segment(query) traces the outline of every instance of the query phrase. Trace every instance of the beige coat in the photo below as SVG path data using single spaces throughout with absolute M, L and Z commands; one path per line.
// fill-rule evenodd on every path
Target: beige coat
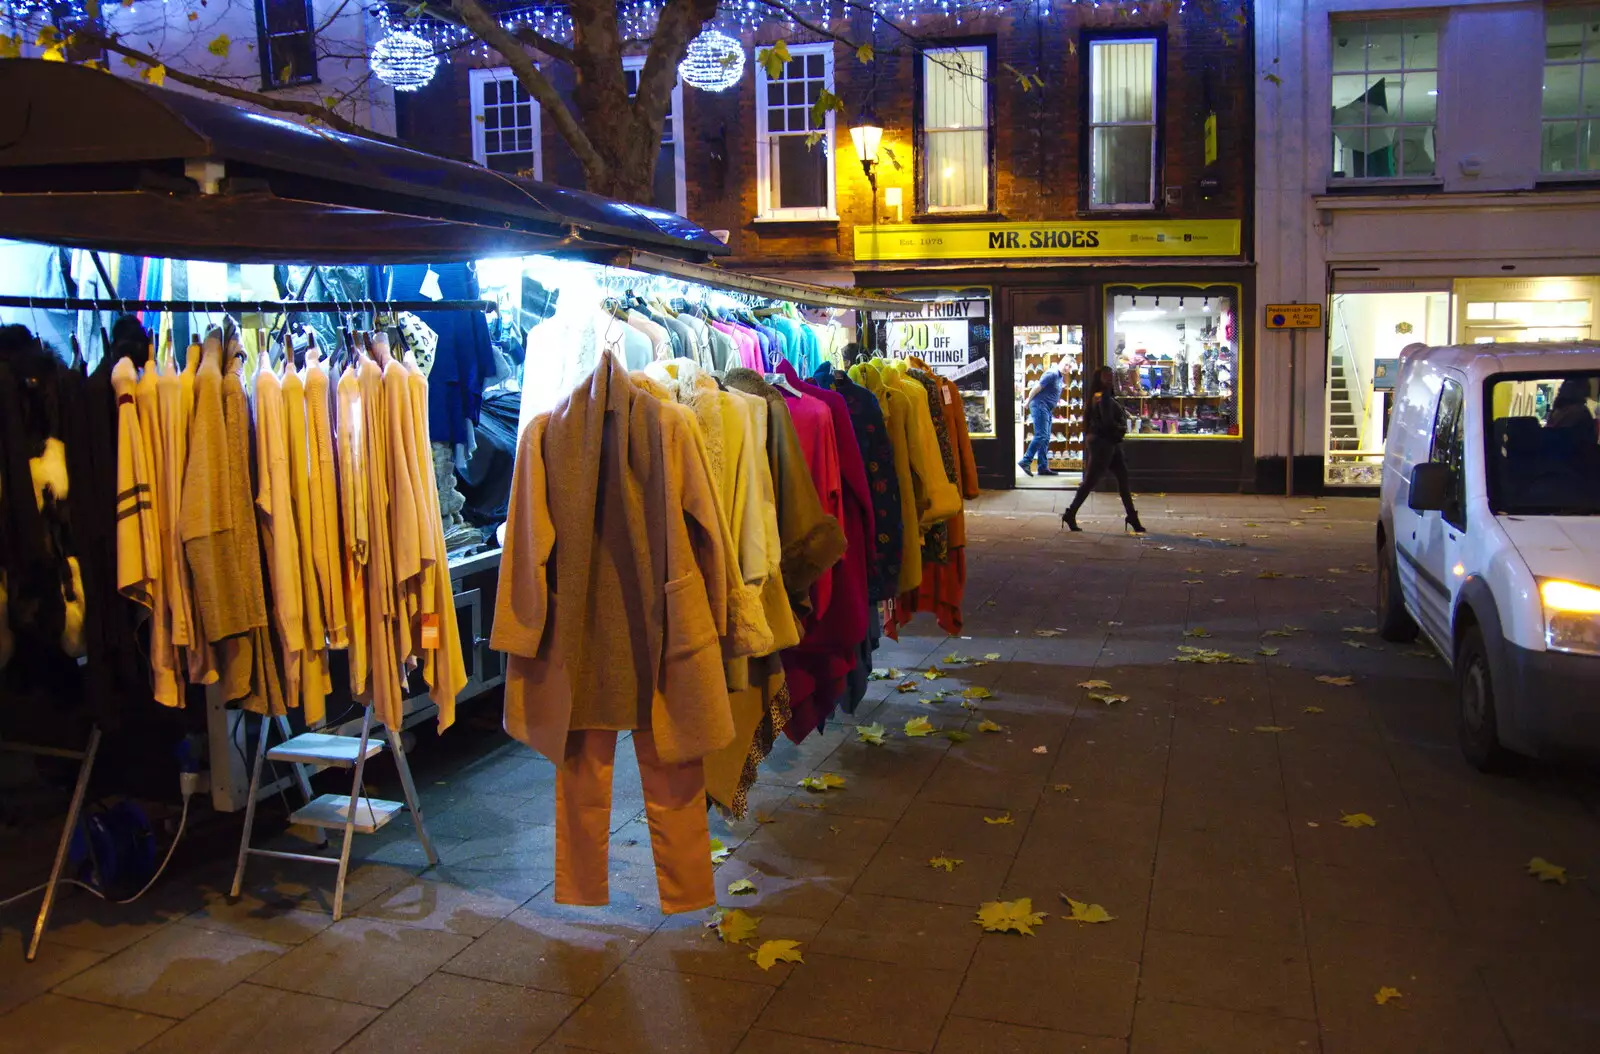
M 569 730 L 650 728 L 663 762 L 697 760 L 734 736 L 719 639 L 727 628 L 726 562 L 714 489 L 686 419 L 636 388 L 617 359 L 607 354 L 585 382 L 552 411 L 535 418 L 519 439 L 491 643 L 509 656 L 505 717 L 506 731 L 554 760 L 563 758 Z

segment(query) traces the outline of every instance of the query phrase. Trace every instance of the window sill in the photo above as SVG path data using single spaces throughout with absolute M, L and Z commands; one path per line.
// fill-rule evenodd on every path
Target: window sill
M 1079 217 L 1099 219 L 1121 217 L 1159 217 L 1165 215 L 1164 205 L 1159 204 L 1147 205 L 1099 206 L 1088 206 L 1079 210 Z
M 1005 214 L 990 210 L 973 210 L 971 211 L 941 211 L 914 213 L 909 218 L 909 222 L 916 224 L 933 224 L 955 222 L 1006 222 Z
M 1600 186 L 1600 170 L 1595 171 L 1566 173 L 1541 173 L 1535 184 L 1535 190 L 1554 189 L 1590 188 Z
M 839 218 L 836 214 L 831 216 L 821 217 L 756 216 L 750 222 L 758 226 L 828 226 L 837 227 L 840 222 Z
M 1329 180 L 1324 193 L 1331 196 L 1390 193 L 1409 190 L 1425 193 L 1442 191 L 1444 182 L 1440 177 L 1421 178 L 1382 178 Z

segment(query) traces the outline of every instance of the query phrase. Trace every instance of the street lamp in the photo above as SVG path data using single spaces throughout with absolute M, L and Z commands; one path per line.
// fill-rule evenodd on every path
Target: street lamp
M 870 106 L 862 111 L 857 120 L 851 127 L 850 132 L 854 147 L 870 185 L 876 191 L 876 169 L 883 130 Z

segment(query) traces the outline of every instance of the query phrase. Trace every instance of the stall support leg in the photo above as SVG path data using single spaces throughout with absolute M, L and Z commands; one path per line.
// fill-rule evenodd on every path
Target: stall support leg
M 96 725 L 91 728 L 89 740 L 80 768 L 42 902 L 25 958 L 31 963 L 35 959 L 54 904 L 55 893 L 65 864 L 71 841 L 86 795 L 101 738 L 101 729 Z

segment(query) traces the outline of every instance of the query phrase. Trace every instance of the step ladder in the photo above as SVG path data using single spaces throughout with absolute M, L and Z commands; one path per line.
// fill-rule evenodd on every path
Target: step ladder
M 389 732 L 383 740 L 372 737 L 373 707 L 365 706 L 359 738 L 314 731 L 288 737 L 287 721 L 283 722 L 284 741 L 270 749 L 266 746 L 274 718 L 262 716 L 261 730 L 253 763 L 244 826 L 231 896 L 237 898 L 241 892 L 247 862 L 250 855 L 338 866 L 331 918 L 338 922 L 342 916 L 343 899 L 354 834 L 374 834 L 404 809 L 411 811 L 417 837 L 431 866 L 440 863 L 426 830 L 420 805 L 400 735 Z M 297 781 L 307 802 L 290 816 L 290 823 L 317 828 L 323 832 L 343 829 L 342 843 L 338 857 L 259 848 L 250 845 L 264 759 L 296 765 Z M 406 801 L 398 802 L 362 796 L 364 765 L 384 750 L 386 744 L 392 750 Z M 353 768 L 350 795 L 324 794 L 313 798 L 304 766 Z

